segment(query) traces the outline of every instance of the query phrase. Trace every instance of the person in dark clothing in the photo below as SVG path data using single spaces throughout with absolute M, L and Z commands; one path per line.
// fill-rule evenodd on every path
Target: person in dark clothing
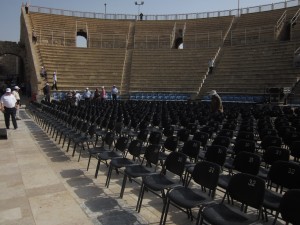
M 143 13 L 139 13 L 141 14 L 139 15 L 140 17 L 141 22 L 143 19 Z
M 219 113 L 223 113 L 223 108 L 222 101 L 220 97 L 215 90 L 211 90 L 213 91 L 210 91 L 209 95 L 211 96 L 211 112 L 212 114 Z
M 29 10 L 29 5 L 26 1 L 25 7 L 25 11 L 27 15 Z
M 46 83 L 46 84 L 43 89 L 44 97 L 45 95 L 45 100 L 46 102 L 50 102 L 50 88 L 49 83 Z

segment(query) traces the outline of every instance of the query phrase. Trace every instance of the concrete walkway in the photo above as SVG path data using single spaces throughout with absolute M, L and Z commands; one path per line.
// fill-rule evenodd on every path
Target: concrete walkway
M 88 159 L 85 153 L 78 163 L 78 152 L 73 158 L 71 154 L 72 150 L 66 153 L 66 146 L 63 148 L 42 129 L 35 122 L 23 107 L 20 113 L 22 120 L 17 121 L 19 126 L 17 130 L 11 129 L 7 130 L 8 140 L 0 140 L 1 157 L 0 162 L 0 225 L 82 225 L 103 224 L 107 225 L 128 224 L 158 224 L 160 219 L 162 207 L 162 200 L 146 192 L 140 214 L 135 211 L 139 190 L 138 184 L 127 182 L 126 189 L 122 200 L 119 196 L 123 175 L 113 172 L 109 189 L 105 187 L 105 181 L 108 168 L 102 163 L 98 178 L 93 178 L 96 166 L 96 160 L 92 161 L 89 171 L 86 170 Z M 176 224 L 181 225 L 195 224 L 195 221 L 191 222 L 184 213 L 171 206 L 166 224 Z M 0 128 L 5 128 L 3 114 L 0 113 Z

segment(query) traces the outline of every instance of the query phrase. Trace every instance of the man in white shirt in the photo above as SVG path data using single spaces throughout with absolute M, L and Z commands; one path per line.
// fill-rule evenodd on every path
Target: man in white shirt
M 118 90 L 115 85 L 113 85 L 111 92 L 112 96 L 112 100 L 114 101 L 118 100 L 117 99 Z
M 17 101 L 15 97 L 11 92 L 11 90 L 10 88 L 6 88 L 6 93 L 3 95 L 2 96 L 0 101 L 1 109 L 4 113 L 5 123 L 7 129 L 11 128 L 10 127 L 10 117 L 12 118 L 12 122 L 15 130 L 16 129 L 18 128 L 16 120 L 16 105 Z
M 57 76 L 56 71 L 54 71 L 53 76 L 53 81 L 52 90 L 55 90 L 53 89 L 58 90 L 57 85 Z

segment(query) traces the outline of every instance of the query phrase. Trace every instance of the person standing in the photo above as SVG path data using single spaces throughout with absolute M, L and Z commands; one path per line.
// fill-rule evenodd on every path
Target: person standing
M 54 71 L 53 76 L 53 81 L 52 90 L 55 90 L 53 89 L 58 90 L 57 85 L 57 76 L 56 71 Z
M 104 86 L 102 86 L 101 95 L 100 93 L 101 101 L 104 101 L 105 100 L 107 96 L 106 95 L 106 91 Z
M 83 95 L 83 97 L 85 101 L 89 101 L 91 97 L 92 93 L 91 95 L 91 92 L 88 87 L 87 87 L 84 92 Z
M 45 101 L 49 103 L 50 103 L 50 90 L 49 83 L 46 83 L 46 84 L 43 89 L 43 92 L 45 97 Z
M 29 10 L 29 5 L 27 1 L 25 5 L 25 11 L 27 15 Z
M 4 114 L 6 129 L 9 129 L 10 127 L 10 116 L 15 130 L 16 129 L 18 128 L 16 120 L 16 105 L 17 101 L 15 97 L 11 92 L 11 90 L 10 88 L 6 88 L 6 93 L 3 95 L 2 96 L 0 101 L 1 109 L 4 113 Z
M 215 59 L 211 58 L 208 63 L 209 70 L 209 74 L 211 74 L 213 72 L 214 64 L 214 60 Z
M 211 112 L 213 115 L 217 113 L 223 113 L 223 108 L 222 101 L 220 97 L 217 93 L 216 90 L 213 90 L 209 92 L 209 94 L 211 97 L 211 108 L 210 106 Z
M 16 120 L 21 120 L 19 114 L 21 104 L 20 103 L 20 97 L 19 92 L 20 88 L 17 86 L 14 87 L 14 91 L 12 91 L 12 93 L 15 97 L 17 101 L 16 104 Z
M 40 75 L 47 81 L 47 72 L 44 66 L 42 66 L 41 69 Z
M 114 101 L 118 100 L 117 99 L 118 90 L 115 85 L 113 85 L 111 92 L 112 96 L 112 100 Z

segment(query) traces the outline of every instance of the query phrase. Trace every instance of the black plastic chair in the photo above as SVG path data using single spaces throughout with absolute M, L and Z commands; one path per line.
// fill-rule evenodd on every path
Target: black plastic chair
M 256 148 L 255 142 L 251 140 L 239 139 L 237 140 L 236 140 L 235 144 L 232 150 L 230 150 L 229 148 L 228 153 L 231 154 L 231 157 L 227 158 L 225 162 L 224 167 L 230 170 L 231 169 L 233 168 L 233 161 L 236 156 L 237 155 L 241 152 L 243 151 L 253 153 L 255 152 Z
M 294 141 L 291 145 L 290 147 L 291 155 L 292 156 L 294 157 L 294 161 L 295 161 L 299 162 L 300 156 L 300 141 Z
M 196 184 L 200 185 L 200 187 L 194 188 L 182 187 L 182 186 L 172 189 L 167 195 L 166 204 L 165 202 L 161 217 L 160 224 L 165 224 L 168 212 L 169 206 L 171 204 L 178 208 L 187 213 L 188 216 L 192 221 L 194 217 L 192 213 L 192 208 L 199 208 L 199 211 L 196 224 L 198 224 L 200 213 L 201 206 L 206 203 L 214 199 L 215 192 L 220 171 L 220 166 L 214 163 L 206 161 L 201 162 L 197 163 L 194 169 L 192 174 L 192 178 Z
M 278 217 L 279 213 L 281 214 L 283 220 L 287 222 L 286 223 L 287 225 L 290 223 L 296 225 L 296 224 L 300 224 L 299 201 L 300 203 L 300 189 L 290 189 L 292 190 L 288 190 L 283 196 L 280 202 L 279 209 L 279 210 L 276 214 L 274 221 L 273 220 L 273 225 L 275 225 Z
M 279 211 L 280 203 L 282 198 L 282 194 L 284 190 L 293 189 L 300 189 L 300 165 L 293 162 L 281 161 L 275 161 L 270 168 L 268 175 L 268 183 L 264 198 L 263 204 L 266 220 L 268 219 L 267 214 L 268 216 L 268 209 L 272 211 Z
M 209 137 L 209 134 L 205 132 L 199 131 L 197 132 L 195 132 L 193 136 L 193 139 L 191 140 L 199 141 L 201 144 L 201 150 L 206 151 L 206 148 Z
M 223 146 L 213 145 L 208 147 L 204 157 L 200 159 L 207 161 L 218 164 L 222 170 L 226 157 L 227 153 L 227 148 Z M 185 183 L 186 187 L 190 182 L 192 178 L 190 175 L 193 173 L 194 169 L 195 166 L 193 165 L 188 167 L 187 166 L 185 173 Z
M 221 203 L 212 203 L 204 207 L 201 213 L 200 225 L 203 224 L 204 221 L 210 224 L 216 225 L 220 225 L 237 224 L 235 225 L 251 224 L 259 220 L 262 213 L 262 206 L 265 189 L 265 181 L 262 179 L 252 175 L 243 173 L 239 173 L 232 176 L 228 185 L 227 190 L 223 198 Z M 224 203 L 226 196 L 241 203 L 240 211 L 234 208 L 230 207 Z M 249 207 L 254 208 L 258 210 L 258 214 L 256 219 L 247 215 L 247 208 Z
M 264 166 L 262 167 L 261 165 L 258 175 L 259 176 L 264 179 L 267 179 L 267 176 L 269 171 L 269 167 L 275 162 L 279 160 L 284 161 L 289 161 L 290 155 L 290 151 L 287 149 L 274 146 L 269 146 L 263 154 L 262 159 Z
M 163 160 L 164 162 L 170 152 L 173 152 L 177 150 L 178 144 L 178 137 L 176 136 L 171 136 L 167 138 L 163 144 L 162 148 L 159 155 L 159 159 L 161 162 L 161 164 L 163 164 Z
M 268 135 L 264 136 L 264 137 L 261 142 L 261 147 L 263 150 L 264 151 L 270 146 L 274 146 L 281 147 L 282 143 L 282 141 L 280 137 L 276 136 L 273 136 Z
M 233 167 L 230 171 L 229 169 L 229 174 L 224 174 L 220 175 L 218 183 L 218 186 L 225 190 L 227 190 L 229 182 L 234 174 L 235 173 L 245 173 L 253 175 L 257 175 L 259 171 L 260 163 L 260 158 L 258 154 L 247 152 L 240 152 L 234 159 L 233 163 Z
M 255 136 L 253 132 L 241 131 L 239 131 L 236 138 L 236 141 L 241 139 L 254 141 Z
M 229 148 L 231 141 L 232 140 L 228 137 L 224 136 L 218 136 L 213 140 L 212 145 L 216 145 L 223 146 L 227 148 Z
M 141 184 L 135 178 L 141 177 L 155 173 L 157 166 L 159 158 L 160 146 L 154 145 L 148 145 L 146 149 L 144 156 L 144 159 L 139 165 L 134 165 L 126 166 L 125 170 L 124 171 L 124 175 L 120 194 L 120 198 L 124 197 L 123 196 L 127 180 L 128 177 L 131 182 L 133 181 L 136 183 Z M 153 171 L 150 170 L 153 165 L 154 167 Z M 145 160 L 146 160 L 145 165 L 143 165 L 144 160 Z
M 180 182 L 183 182 L 182 176 L 184 171 L 186 159 L 187 159 L 187 156 L 182 153 L 178 152 L 173 152 L 168 155 L 168 156 L 163 167 L 161 172 L 143 177 L 137 204 L 136 209 L 139 213 L 140 212 L 144 195 L 145 190 L 149 191 L 160 197 L 165 201 L 166 197 L 166 191 L 176 186 L 180 185 Z M 174 179 L 169 178 L 167 175 L 168 171 L 169 172 L 173 175 L 177 175 L 178 178 L 179 176 L 179 182 L 175 182 Z M 156 192 L 161 192 L 161 195 L 160 195 Z
M 137 159 L 140 159 L 140 156 L 142 148 L 142 142 L 139 140 L 134 140 L 129 144 L 128 148 L 128 152 L 126 153 L 130 153 L 133 157 L 133 159 L 132 160 L 125 157 L 128 155 L 122 154 L 123 157 L 115 157 L 111 159 L 109 166 L 109 168 L 106 181 L 106 185 L 107 189 L 109 187 L 110 179 L 112 174 L 112 170 L 115 169 L 116 169 L 117 173 L 119 173 L 119 169 L 124 167 L 132 165 L 137 163 Z

